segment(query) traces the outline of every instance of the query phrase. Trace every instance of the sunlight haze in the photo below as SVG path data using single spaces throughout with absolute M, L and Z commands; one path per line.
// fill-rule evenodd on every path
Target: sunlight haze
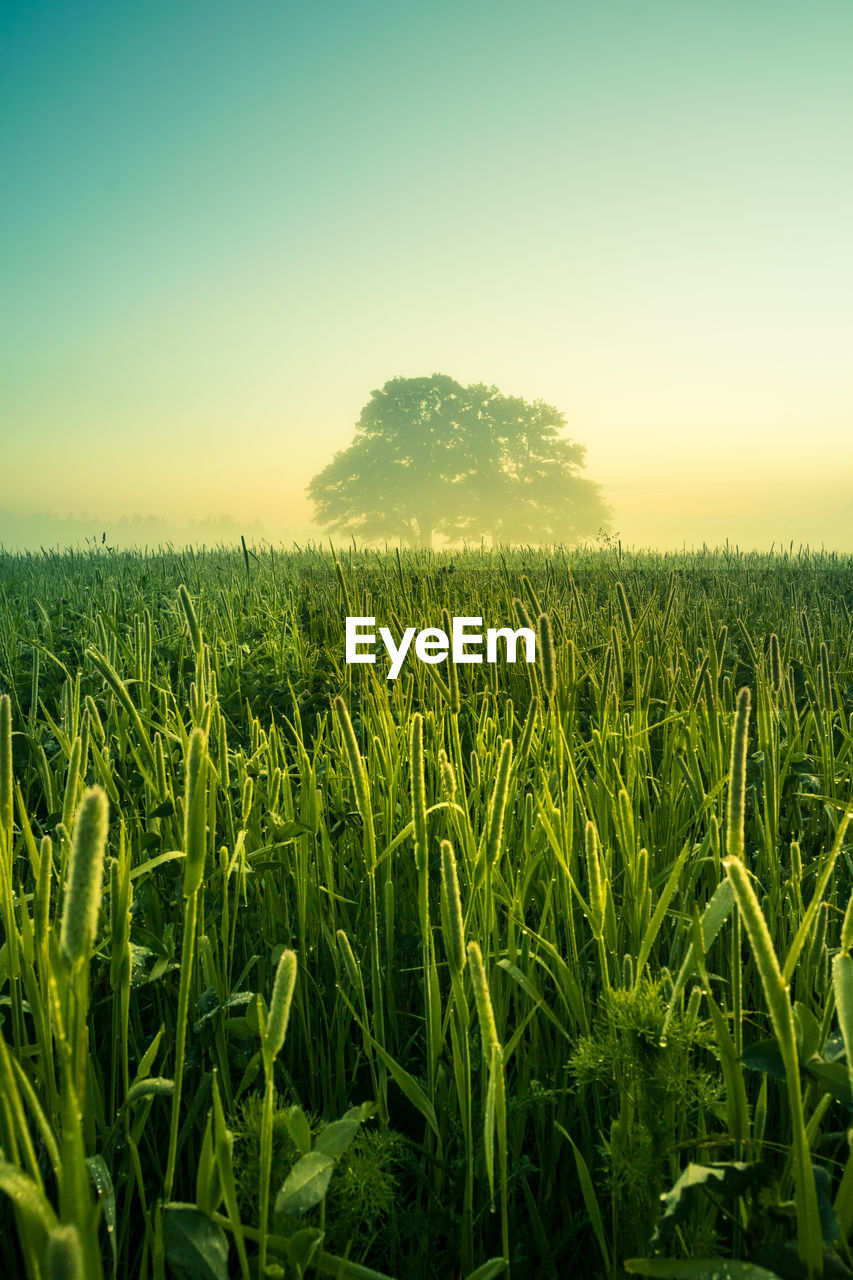
M 179 524 L 223 516 L 269 539 L 322 538 L 304 488 L 351 438 L 362 406 L 390 377 L 441 374 L 557 406 L 587 453 L 585 475 L 602 486 L 617 534 L 634 546 L 799 543 L 853 551 L 853 169 L 853 7 L 845 0 L 678 3 L 432 3 L 428 6 L 187 3 L 69 5 L 7 3 L 0 14 L 0 434 L 0 544 L 22 539 L 11 526 L 41 513 L 91 518 L 93 534 L 126 516 L 154 516 Z

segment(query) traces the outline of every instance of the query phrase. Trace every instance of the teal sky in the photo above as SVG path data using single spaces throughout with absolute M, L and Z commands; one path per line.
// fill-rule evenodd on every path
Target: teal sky
M 0 6 L 0 509 L 91 513 L 102 523 L 131 513 L 258 520 L 272 537 L 316 535 L 303 487 L 346 444 L 368 394 L 392 376 L 439 372 L 556 404 L 569 418 L 569 435 L 588 446 L 588 475 L 602 483 L 625 541 L 662 546 L 731 540 L 758 547 L 795 539 L 853 551 L 853 4 L 848 0 L 684 0 L 379 3 L 60 2 Z

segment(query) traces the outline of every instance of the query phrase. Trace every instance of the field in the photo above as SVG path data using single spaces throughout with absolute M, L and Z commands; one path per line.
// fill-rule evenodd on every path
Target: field
M 853 770 L 853 560 L 826 554 L 629 556 L 615 546 L 588 553 L 206 552 L 0 555 L 0 1256 L 6 1275 L 47 1278 L 312 1276 L 425 1278 L 682 1276 L 757 1279 L 853 1275 L 853 1162 L 848 1137 L 853 1107 L 853 845 L 845 838 Z M 344 618 L 368 614 L 393 629 L 442 625 L 442 614 L 482 614 L 484 626 L 531 625 L 539 634 L 537 664 L 434 666 L 408 660 L 395 682 L 378 665 L 344 665 Z

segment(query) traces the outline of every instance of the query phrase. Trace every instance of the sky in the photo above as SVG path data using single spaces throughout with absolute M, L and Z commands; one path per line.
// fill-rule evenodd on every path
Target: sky
M 726 541 L 763 548 L 796 542 L 853 552 L 853 11 L 851 0 L 559 0 L 431 0 L 427 3 L 168 0 L 3 1 L 0 5 L 0 511 L 13 520 L 44 512 L 90 518 L 99 527 L 135 515 L 183 523 L 223 517 L 281 539 L 320 537 L 304 487 L 351 438 L 362 406 L 391 377 L 440 373 L 558 406 L 613 510 L 612 527 L 628 545 L 668 548 Z

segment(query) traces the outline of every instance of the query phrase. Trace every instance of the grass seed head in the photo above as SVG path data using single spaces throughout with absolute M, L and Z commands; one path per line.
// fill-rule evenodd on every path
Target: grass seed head
M 455 773 L 445 750 L 442 748 L 439 753 L 439 764 L 442 786 L 447 799 L 452 802 L 454 800 L 456 792 L 456 780 Z
M 487 1062 L 491 1063 L 493 1050 L 500 1047 L 491 999 L 481 951 L 478 943 L 472 940 L 468 944 L 467 951 L 479 1022 L 484 1055 Z
M 338 929 L 336 935 L 349 981 L 355 990 L 359 990 L 362 984 L 359 969 L 348 937 L 344 929 Z
M 771 686 L 775 694 L 779 693 L 781 689 L 783 681 L 779 641 L 778 636 L 775 632 L 770 635 L 770 660 Z
M 486 854 L 486 863 L 489 867 L 493 866 L 500 852 L 504 820 L 508 797 L 510 775 L 513 753 L 512 741 L 508 739 L 503 742 L 500 756 L 497 776 L 489 807 L 487 827 Z
M 269 1060 L 274 1060 L 278 1055 L 284 1043 L 297 974 L 297 957 L 293 950 L 287 949 L 282 953 L 278 965 L 269 1010 L 264 1038 L 264 1051 Z
M 465 960 L 464 926 L 456 863 L 452 845 L 444 839 L 441 843 L 441 861 L 442 893 L 444 898 L 448 925 L 448 935 L 445 940 L 449 964 L 458 975 L 464 970 Z
M 427 831 L 424 752 L 423 741 L 423 720 L 420 712 L 415 712 L 412 718 L 410 732 L 411 784 L 411 799 L 414 830 L 415 860 L 418 869 L 425 869 L 427 864 Z
M 72 968 L 89 960 L 93 944 L 102 889 L 104 854 L 107 833 L 108 813 L 107 797 L 100 787 L 92 787 L 85 792 L 78 809 L 74 825 L 61 930 L 60 945 L 63 956 Z
M 10 851 L 12 844 L 12 796 L 13 792 L 12 769 L 12 730 L 11 701 L 8 694 L 3 694 L 0 698 L 0 854 L 2 854 L 4 841 Z
M 557 671 L 555 650 L 551 623 L 549 615 L 541 613 L 538 619 L 539 650 L 541 657 L 541 668 L 543 688 L 550 702 L 555 698 L 557 689 Z
M 587 821 L 585 832 L 585 851 L 589 889 L 589 904 L 592 915 L 591 924 L 595 935 L 600 936 L 606 905 L 606 887 L 602 879 L 599 856 L 597 831 L 592 821 Z
M 518 621 L 521 626 L 532 630 L 532 621 L 526 606 L 519 598 L 513 598 L 513 607 Z
M 45 938 L 50 922 L 50 903 L 53 855 L 51 838 L 45 834 L 42 839 L 39 851 L 39 870 L 35 897 L 34 914 L 34 927 L 37 938 Z
M 206 787 L 207 773 L 207 750 L 205 733 L 199 728 L 195 728 L 190 735 L 186 765 L 185 818 L 184 849 L 185 857 L 183 892 L 186 898 L 198 891 L 204 877 L 207 838 L 206 831 L 207 807 Z
M 521 586 L 529 607 L 533 615 L 537 616 L 543 613 L 543 608 L 533 588 L 529 576 L 525 575 L 521 579 Z

